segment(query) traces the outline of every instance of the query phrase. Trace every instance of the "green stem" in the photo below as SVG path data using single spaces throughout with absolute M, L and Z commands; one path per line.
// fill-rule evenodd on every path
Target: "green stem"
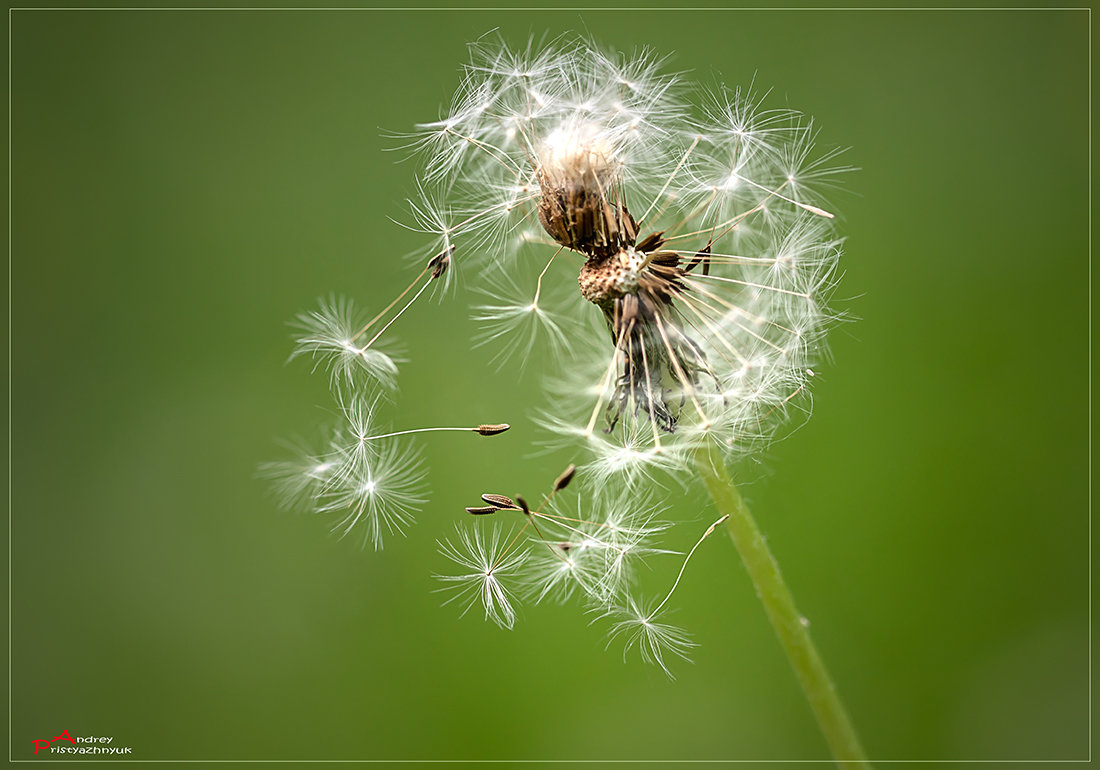
M 728 515 L 726 522 L 729 532 L 808 700 L 826 740 L 839 766 L 849 768 L 870 768 L 854 729 L 827 671 L 810 637 L 804 620 L 795 606 L 793 598 L 783 579 L 778 566 L 746 504 L 730 478 L 721 454 L 712 443 L 697 451 L 696 465 L 719 512 Z

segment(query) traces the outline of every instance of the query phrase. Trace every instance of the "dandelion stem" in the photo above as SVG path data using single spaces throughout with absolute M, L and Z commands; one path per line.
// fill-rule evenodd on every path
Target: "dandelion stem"
M 711 442 L 696 451 L 696 466 L 719 512 L 728 515 L 726 525 L 737 549 L 799 681 L 838 766 L 848 768 L 869 768 L 863 749 L 826 668 L 810 637 L 805 623 L 797 608 L 763 536 L 742 497 L 730 478 L 721 454 Z
M 537 307 L 541 292 L 543 278 L 558 254 L 560 254 L 564 247 L 559 247 L 554 253 L 541 272 L 538 277 L 535 295 L 532 304 L 533 308 Z
M 601 382 L 599 390 L 599 396 L 592 413 L 584 434 L 586 437 L 591 435 L 595 425 L 600 408 L 603 404 L 603 399 L 612 377 L 617 367 L 619 353 L 622 348 L 622 342 L 627 331 L 627 326 L 623 325 L 619 332 L 609 366 Z
M 519 529 L 499 556 L 490 568 L 490 572 L 496 569 L 503 561 L 532 522 L 532 517 L 527 516 L 523 527 Z
M 776 190 L 772 190 L 741 175 L 737 175 L 738 179 L 745 181 L 749 185 L 766 192 L 785 201 L 816 215 L 831 219 L 834 218 L 834 215 L 816 206 L 800 202 L 792 198 L 782 195 Z
M 685 557 L 680 570 L 672 586 L 667 594 L 660 604 L 648 615 L 651 618 L 655 617 L 670 599 L 678 586 L 682 578 L 688 564 L 695 552 L 706 538 L 710 536 L 718 525 L 729 519 L 729 514 L 725 514 L 710 526 L 694 545 Z
M 430 432 L 458 431 L 463 432 L 479 432 L 478 427 L 429 427 L 427 428 L 422 428 L 402 430 L 376 435 L 364 437 L 360 441 L 369 441 L 412 434 Z
M 359 353 L 361 354 L 371 347 L 386 330 L 416 301 L 432 282 L 428 279 L 424 284 L 416 293 L 410 301 L 378 332 L 364 345 L 360 348 Z
M 696 136 L 665 183 L 658 194 L 642 216 L 637 220 L 640 222 L 645 222 L 649 215 L 662 199 L 666 191 L 673 180 L 700 141 L 701 136 Z
M 507 167 L 510 163 L 511 169 L 522 175 L 522 169 L 510 158 L 506 155 L 502 153 L 496 148 L 479 141 L 476 139 L 462 134 L 449 127 L 445 127 L 445 132 L 453 135 L 483 150 L 491 157 Z
M 373 318 L 358 332 L 351 338 L 353 342 L 366 333 L 369 329 L 404 297 L 429 270 L 430 265 L 427 265 L 415 278 L 404 291 L 403 291 L 381 311 Z

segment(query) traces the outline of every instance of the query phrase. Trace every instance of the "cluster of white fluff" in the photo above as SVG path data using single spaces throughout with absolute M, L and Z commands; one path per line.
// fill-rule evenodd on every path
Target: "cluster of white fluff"
M 441 541 L 439 551 L 461 569 L 460 573 L 438 575 L 450 597 L 445 603 L 459 602 L 464 613 L 477 606 L 487 619 L 507 629 L 514 627 L 517 602 L 527 600 L 532 602 L 577 600 L 588 611 L 609 624 L 609 636 L 623 639 L 625 651 L 637 646 L 645 660 L 655 663 L 671 676 L 668 655 L 684 657 L 693 645 L 683 631 L 660 620 L 679 579 L 659 602 L 638 600 L 637 567 L 655 555 L 678 556 L 681 560 L 680 576 L 700 542 L 711 534 L 718 522 L 709 527 L 686 556 L 659 546 L 658 539 L 671 525 L 660 517 L 665 510 L 652 496 L 626 484 L 601 493 L 583 489 L 571 495 L 561 479 L 537 508 L 501 495 L 484 495 L 482 502 L 491 504 L 467 509 L 480 516 L 490 515 L 498 520 L 487 526 L 458 527 L 454 538 Z
M 401 533 L 426 502 L 425 483 L 427 472 L 416 448 L 407 442 L 406 431 L 394 433 L 379 426 L 378 413 L 396 388 L 397 364 L 391 355 L 365 343 L 363 329 L 368 323 L 347 298 L 333 298 L 321 302 L 318 310 L 300 315 L 295 325 L 298 331 L 292 358 L 307 356 L 329 372 L 331 390 L 337 405 L 337 417 L 315 445 L 295 445 L 290 458 L 261 465 L 261 474 L 270 479 L 281 503 L 287 508 L 326 516 L 332 531 L 342 537 L 358 533 L 363 543 L 380 550 L 386 535 Z

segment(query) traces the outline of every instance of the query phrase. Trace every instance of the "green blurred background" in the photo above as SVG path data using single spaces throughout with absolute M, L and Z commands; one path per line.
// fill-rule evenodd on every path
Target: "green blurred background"
M 481 376 L 492 350 L 469 351 L 468 295 L 420 307 L 396 329 L 411 359 L 401 372 L 400 425 L 509 420 L 514 431 L 476 447 L 460 434 L 424 441 L 434 501 L 408 533 L 377 554 L 331 536 L 324 520 L 278 512 L 254 471 L 259 461 L 281 457 L 278 439 L 311 432 L 330 403 L 324 377 L 299 360 L 288 365 L 290 319 L 333 291 L 376 309 L 406 285 L 421 238 L 393 224 L 416 181 L 383 134 L 436 118 L 457 84 L 466 43 L 497 26 L 509 41 L 575 30 L 621 50 L 649 44 L 694 78 L 773 89 L 768 105 L 796 107 L 817 118 L 824 146 L 850 146 L 846 161 L 861 168 L 833 200 L 848 238 L 840 307 L 860 319 L 832 334 L 833 360 L 820 368 L 813 420 L 738 474 L 872 757 L 882 759 L 1079 759 L 1089 755 L 1088 12 L 453 11 L 413 12 L 14 12 L 11 17 L 12 159 L 12 757 L 29 758 L 36 737 L 107 734 L 139 759 L 330 758 L 409 759 L 815 759 L 828 753 L 728 538 L 707 542 L 680 588 L 676 618 L 701 646 L 673 680 L 606 643 L 573 605 L 528 608 L 510 634 L 441 604 L 431 575 L 446 568 L 434 544 L 481 490 L 538 490 L 560 470 L 560 459 L 532 456 L 530 418 L 539 398 L 537 376 Z M 710 520 L 703 497 L 675 495 L 676 518 Z

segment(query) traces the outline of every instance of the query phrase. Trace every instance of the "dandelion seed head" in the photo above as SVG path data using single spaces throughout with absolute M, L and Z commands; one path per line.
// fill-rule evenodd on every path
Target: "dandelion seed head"
M 618 53 L 572 38 L 516 49 L 491 36 L 478 42 L 444 128 L 450 140 L 430 145 L 426 179 L 446 192 L 482 190 L 464 205 L 465 219 L 448 234 L 493 243 L 494 299 L 476 307 L 474 318 L 483 328 L 478 344 L 499 345 L 499 360 L 522 356 L 539 338 L 550 339 L 561 376 L 550 389 L 591 405 L 565 413 L 548 406 L 542 425 L 566 443 L 580 441 L 589 451 L 583 472 L 605 484 L 678 470 L 687 454 L 708 439 L 741 451 L 760 446 L 805 395 L 804 369 L 814 362 L 825 329 L 835 317 L 825 306 L 836 279 L 840 244 L 818 193 L 839 175 L 834 152 L 816 152 L 817 130 L 795 110 L 767 108 L 766 95 L 750 88 L 718 88 L 694 107 L 681 80 L 650 52 Z M 564 285 L 559 273 L 532 274 L 555 246 L 580 255 L 579 294 L 590 307 L 563 312 L 549 286 Z M 564 327 L 585 312 L 602 320 L 606 329 Z M 603 360 L 590 366 L 591 351 L 603 351 Z

